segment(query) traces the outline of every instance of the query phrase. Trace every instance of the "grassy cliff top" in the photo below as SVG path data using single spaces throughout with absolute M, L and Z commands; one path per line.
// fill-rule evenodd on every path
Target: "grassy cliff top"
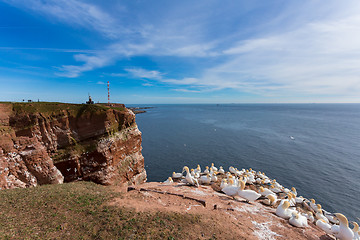
M 101 104 L 73 104 L 69 103 L 49 102 L 35 102 L 27 103 L 29 102 L 24 103 L 18 102 L 14 103 L 8 102 L 0 102 L 0 104 L 7 105 L 12 105 L 12 110 L 14 114 L 31 113 L 40 113 L 46 115 L 50 115 L 59 113 L 61 111 L 66 110 L 78 116 L 85 112 L 92 112 L 90 113 L 99 112 L 104 112 L 110 109 L 115 109 L 120 111 L 124 111 L 124 104 L 113 104 L 112 106 L 108 106 L 105 104 L 99 103 Z
M 5 190 L 0 190 L 0 239 L 180 239 L 186 235 L 182 231 L 190 228 L 192 224 L 196 224 L 199 220 L 198 216 L 191 214 L 168 213 L 154 212 L 137 212 L 131 208 L 112 206 L 108 203 L 115 198 L 122 198 L 122 193 L 115 191 L 110 187 L 107 187 L 88 182 L 75 182 L 59 185 L 46 185 L 33 188 Z

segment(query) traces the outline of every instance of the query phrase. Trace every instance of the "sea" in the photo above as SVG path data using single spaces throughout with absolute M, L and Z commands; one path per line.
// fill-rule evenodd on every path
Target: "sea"
M 309 199 L 314 198 L 326 211 L 343 213 L 350 220 L 360 222 L 360 104 L 198 104 L 186 105 L 154 105 L 144 113 L 136 115 L 136 121 L 142 134 L 142 151 L 148 176 L 148 181 L 164 181 L 174 172 L 181 172 L 184 165 L 194 168 L 199 164 L 203 169 L 213 163 L 216 167 L 223 166 L 226 171 L 231 166 L 265 172 L 268 177 L 275 179 L 286 188 L 296 187 L 298 194 Z M 146 107 L 141 105 L 135 107 Z

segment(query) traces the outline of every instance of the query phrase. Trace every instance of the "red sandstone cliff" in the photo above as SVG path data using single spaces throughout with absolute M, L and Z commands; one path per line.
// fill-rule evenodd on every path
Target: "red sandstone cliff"
M 135 115 L 121 104 L 111 108 L 105 106 L 52 103 L 0 103 L 0 189 L 36 186 L 36 185 L 67 182 L 78 180 L 87 180 L 106 185 L 122 184 L 124 183 L 135 184 L 146 181 L 146 172 L 144 168 L 144 161 L 141 151 L 141 134 L 135 122 Z

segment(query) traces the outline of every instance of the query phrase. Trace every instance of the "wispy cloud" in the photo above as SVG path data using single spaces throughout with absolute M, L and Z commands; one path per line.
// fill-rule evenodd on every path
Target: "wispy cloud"
M 64 22 L 71 25 L 83 27 L 88 29 L 92 29 L 103 34 L 108 37 L 113 38 L 119 37 L 122 31 L 121 25 L 117 25 L 116 21 L 113 17 L 99 7 L 95 5 L 76 0 L 48 0 L 44 1 L 40 0 L 34 0 L 30 1 L 24 0 L 4 0 L 9 4 L 33 11 L 57 21 Z M 116 24 L 118 28 L 115 28 Z

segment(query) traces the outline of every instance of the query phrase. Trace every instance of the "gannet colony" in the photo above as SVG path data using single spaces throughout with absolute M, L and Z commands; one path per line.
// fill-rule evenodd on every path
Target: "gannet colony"
M 233 166 L 229 167 L 229 171 L 225 171 L 223 167 L 216 168 L 212 162 L 211 168 L 207 166 L 203 172 L 199 164 L 195 169 L 190 169 L 184 165 L 182 172 L 174 173 L 163 183 L 170 184 L 175 182 L 179 182 L 197 187 L 201 185 L 206 185 L 213 184 L 218 191 L 230 196 L 236 200 L 239 197 L 244 199 L 249 203 L 256 201 L 276 209 L 276 215 L 284 219 L 288 220 L 290 224 L 296 227 L 303 228 L 308 227 L 308 223 L 313 223 L 327 233 L 341 240 L 360 240 L 360 233 L 359 226 L 356 222 L 352 222 L 353 228 L 349 227 L 348 219 L 342 213 L 331 213 L 323 209 L 320 204 L 316 204 L 314 199 L 307 199 L 301 196 L 297 196 L 297 192 L 294 186 L 290 189 L 284 187 L 274 179 L 270 179 L 264 172 L 256 171 L 252 169 L 245 169 L 239 170 Z

